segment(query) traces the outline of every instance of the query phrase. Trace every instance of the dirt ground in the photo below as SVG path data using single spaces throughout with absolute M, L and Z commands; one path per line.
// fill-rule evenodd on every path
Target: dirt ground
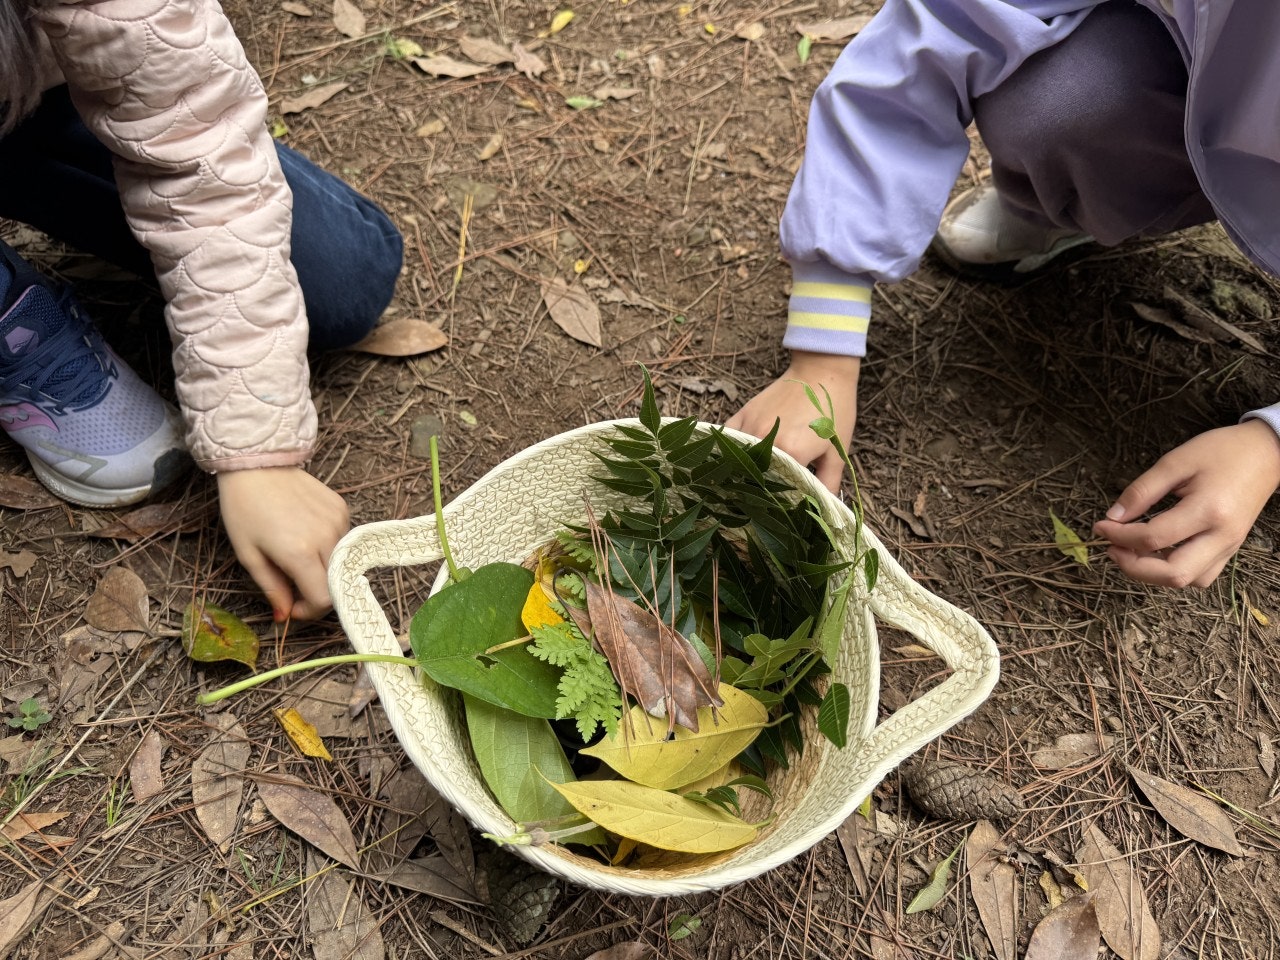
M 777 255 L 777 220 L 803 145 L 806 103 L 840 46 L 818 42 L 801 64 L 796 25 L 873 12 L 877 4 L 581 1 L 569 26 L 545 38 L 557 6 L 531 0 L 433 4 L 402 0 L 361 0 L 368 26 L 354 39 L 336 31 L 327 3 L 232 2 L 227 7 L 267 87 L 283 140 L 378 199 L 406 232 L 405 272 L 389 316 L 439 323 L 450 345 L 414 359 L 326 356 L 314 368 L 323 442 L 312 469 L 347 497 L 356 524 L 432 512 L 422 436 L 440 433 L 447 497 L 529 443 L 584 423 L 636 413 L 640 362 L 653 371 L 666 412 L 720 422 L 780 371 L 789 272 Z M 1180 441 L 1279 397 L 1280 285 L 1253 269 L 1215 226 L 1091 254 L 1054 274 L 1014 289 L 959 280 L 931 259 L 909 281 L 877 290 L 855 449 L 869 521 L 913 577 L 984 623 L 1003 651 L 1002 680 L 983 708 L 924 751 L 929 758 L 962 761 L 1014 784 L 1028 809 L 1002 829 L 1000 844 L 1016 873 L 1017 957 L 1047 907 L 1048 876 L 1064 882 L 1089 829 L 1110 837 L 1149 902 L 1167 957 L 1274 958 L 1280 938 L 1278 547 L 1280 516 L 1272 505 L 1214 588 L 1182 594 L 1127 582 L 1094 546 L 1086 568 L 1055 548 L 1050 510 L 1083 536 L 1126 481 Z M 718 893 L 655 901 L 563 888 L 537 941 L 526 949 L 511 939 L 468 885 L 472 852 L 484 845 L 418 785 L 376 702 L 351 718 L 354 671 L 287 681 L 214 710 L 197 707 L 194 695 L 244 671 L 189 663 L 174 638 L 193 597 L 219 603 L 247 619 L 263 636 L 262 667 L 346 648 L 336 620 L 278 630 L 220 533 L 210 480 L 194 475 L 158 499 L 174 511 L 138 532 L 107 529 L 121 516 L 62 505 L 1 512 L 0 687 L 6 712 L 35 696 L 53 717 L 36 731 L 0 739 L 0 815 L 8 816 L 0 899 L 32 893 L 0 914 L 0 954 L 27 960 L 103 957 L 586 957 L 611 945 L 642 941 L 663 958 L 978 958 L 1011 956 L 988 943 L 961 857 L 936 908 L 905 912 L 930 870 L 968 835 L 974 822 L 924 816 L 892 775 L 873 793 L 874 814 L 763 877 Z M 5 234 L 46 270 L 74 281 L 121 349 L 165 383 L 164 337 L 153 292 L 10 224 Z M 390 863 L 375 849 L 360 864 L 313 876 L 327 861 L 277 821 L 262 796 L 287 775 L 334 801 L 362 849 L 400 828 L 396 854 L 432 865 L 418 885 L 454 896 L 434 896 L 378 879 Z M 192 790 L 217 725 L 233 718 L 246 753 L 245 792 L 224 843 L 213 842 L 195 814 Z M 1137 787 L 1130 768 L 1221 796 L 1244 856 L 1221 853 L 1174 831 Z M 537 79 L 500 64 L 469 78 L 436 78 L 392 54 L 395 39 L 459 59 L 464 36 L 524 44 L 548 65 Z M 121 566 L 139 574 L 150 596 L 142 630 L 88 628 L 85 609 L 104 575 Z M 901 707 L 942 676 L 941 661 L 886 630 L 881 715 Z M 573 340 L 548 317 L 541 283 L 551 277 L 580 283 L 602 312 L 602 347 Z M 301 758 L 271 712 L 306 694 L 334 760 Z M 425 570 L 387 578 L 391 624 L 404 630 L 431 580 Z M 322 105 L 281 116 L 282 100 L 340 79 L 349 85 Z M 0 484 L 12 499 L 31 475 L 23 457 L 0 450 Z M 317 934 L 329 909 L 363 932 L 351 941 Z M 1072 733 L 1089 743 L 1058 763 L 1038 752 Z M 64 816 L 21 836 L 17 807 Z M 453 295 L 466 192 L 473 193 L 460 280 Z M 959 186 L 983 175 L 980 145 Z M 576 110 L 566 100 L 586 96 L 603 102 Z M 13 940 L 26 908 L 34 925 Z

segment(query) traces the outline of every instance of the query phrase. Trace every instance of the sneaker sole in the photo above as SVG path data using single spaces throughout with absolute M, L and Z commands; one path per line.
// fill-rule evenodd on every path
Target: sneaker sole
M 1064 241 L 1048 253 L 1024 258 L 1019 260 L 994 263 L 976 263 L 958 258 L 940 238 L 935 236 L 928 248 L 955 273 L 973 279 L 1015 285 L 1042 276 L 1052 268 L 1057 268 L 1078 262 L 1088 256 L 1097 245 L 1092 237 L 1084 236 Z
M 86 485 L 63 476 L 42 460 L 28 452 L 28 459 L 39 481 L 59 498 L 81 506 L 101 508 L 127 506 L 145 499 L 154 491 L 162 489 L 172 482 L 185 471 L 185 465 L 190 462 L 184 452 L 175 450 L 162 456 L 156 463 L 151 482 L 134 488 L 108 489 Z

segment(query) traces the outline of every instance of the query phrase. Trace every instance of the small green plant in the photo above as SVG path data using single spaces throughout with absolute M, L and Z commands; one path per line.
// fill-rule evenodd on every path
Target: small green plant
M 0 793 L 0 813 L 5 813 L 21 806 L 35 793 L 52 783 L 65 778 L 91 772 L 93 768 L 86 766 L 74 767 L 45 773 L 54 763 L 54 753 L 47 748 L 34 751 L 26 762 L 22 770 L 17 772 Z
M 18 707 L 18 715 L 8 718 L 8 726 L 15 728 L 20 728 L 25 731 L 30 732 L 51 721 L 52 717 L 36 698 L 28 698 L 20 703 Z
M 120 822 L 125 803 L 125 793 L 121 786 L 118 782 L 112 782 L 108 787 L 105 797 L 105 820 L 108 828 L 114 827 Z

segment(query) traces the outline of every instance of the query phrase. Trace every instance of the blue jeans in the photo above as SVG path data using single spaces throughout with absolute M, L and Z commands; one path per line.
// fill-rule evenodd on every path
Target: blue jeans
M 277 144 L 281 165 L 293 195 L 292 260 L 299 278 L 310 323 L 310 346 L 318 352 L 356 343 L 374 326 L 391 299 L 402 262 L 403 241 L 397 228 L 377 205 L 288 147 Z M 47 92 L 36 112 L 0 141 L 0 218 L 20 221 L 74 247 L 150 279 L 155 277 L 149 256 L 126 225 L 108 151 L 84 126 L 64 86 Z M 13 252 L 6 247 L 0 254 L 12 263 Z

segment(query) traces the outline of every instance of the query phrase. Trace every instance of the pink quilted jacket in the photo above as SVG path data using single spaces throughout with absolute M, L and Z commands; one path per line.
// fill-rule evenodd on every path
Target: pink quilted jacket
M 188 445 L 198 464 L 209 472 L 301 463 L 309 458 L 317 430 L 306 356 L 308 328 L 301 292 L 290 259 L 291 197 L 265 124 L 267 101 L 262 84 L 216 0 L 49 0 L 36 10 L 56 62 L 88 127 L 112 150 L 126 218 L 136 236 L 151 254 L 166 303 L 179 401 L 186 417 Z

